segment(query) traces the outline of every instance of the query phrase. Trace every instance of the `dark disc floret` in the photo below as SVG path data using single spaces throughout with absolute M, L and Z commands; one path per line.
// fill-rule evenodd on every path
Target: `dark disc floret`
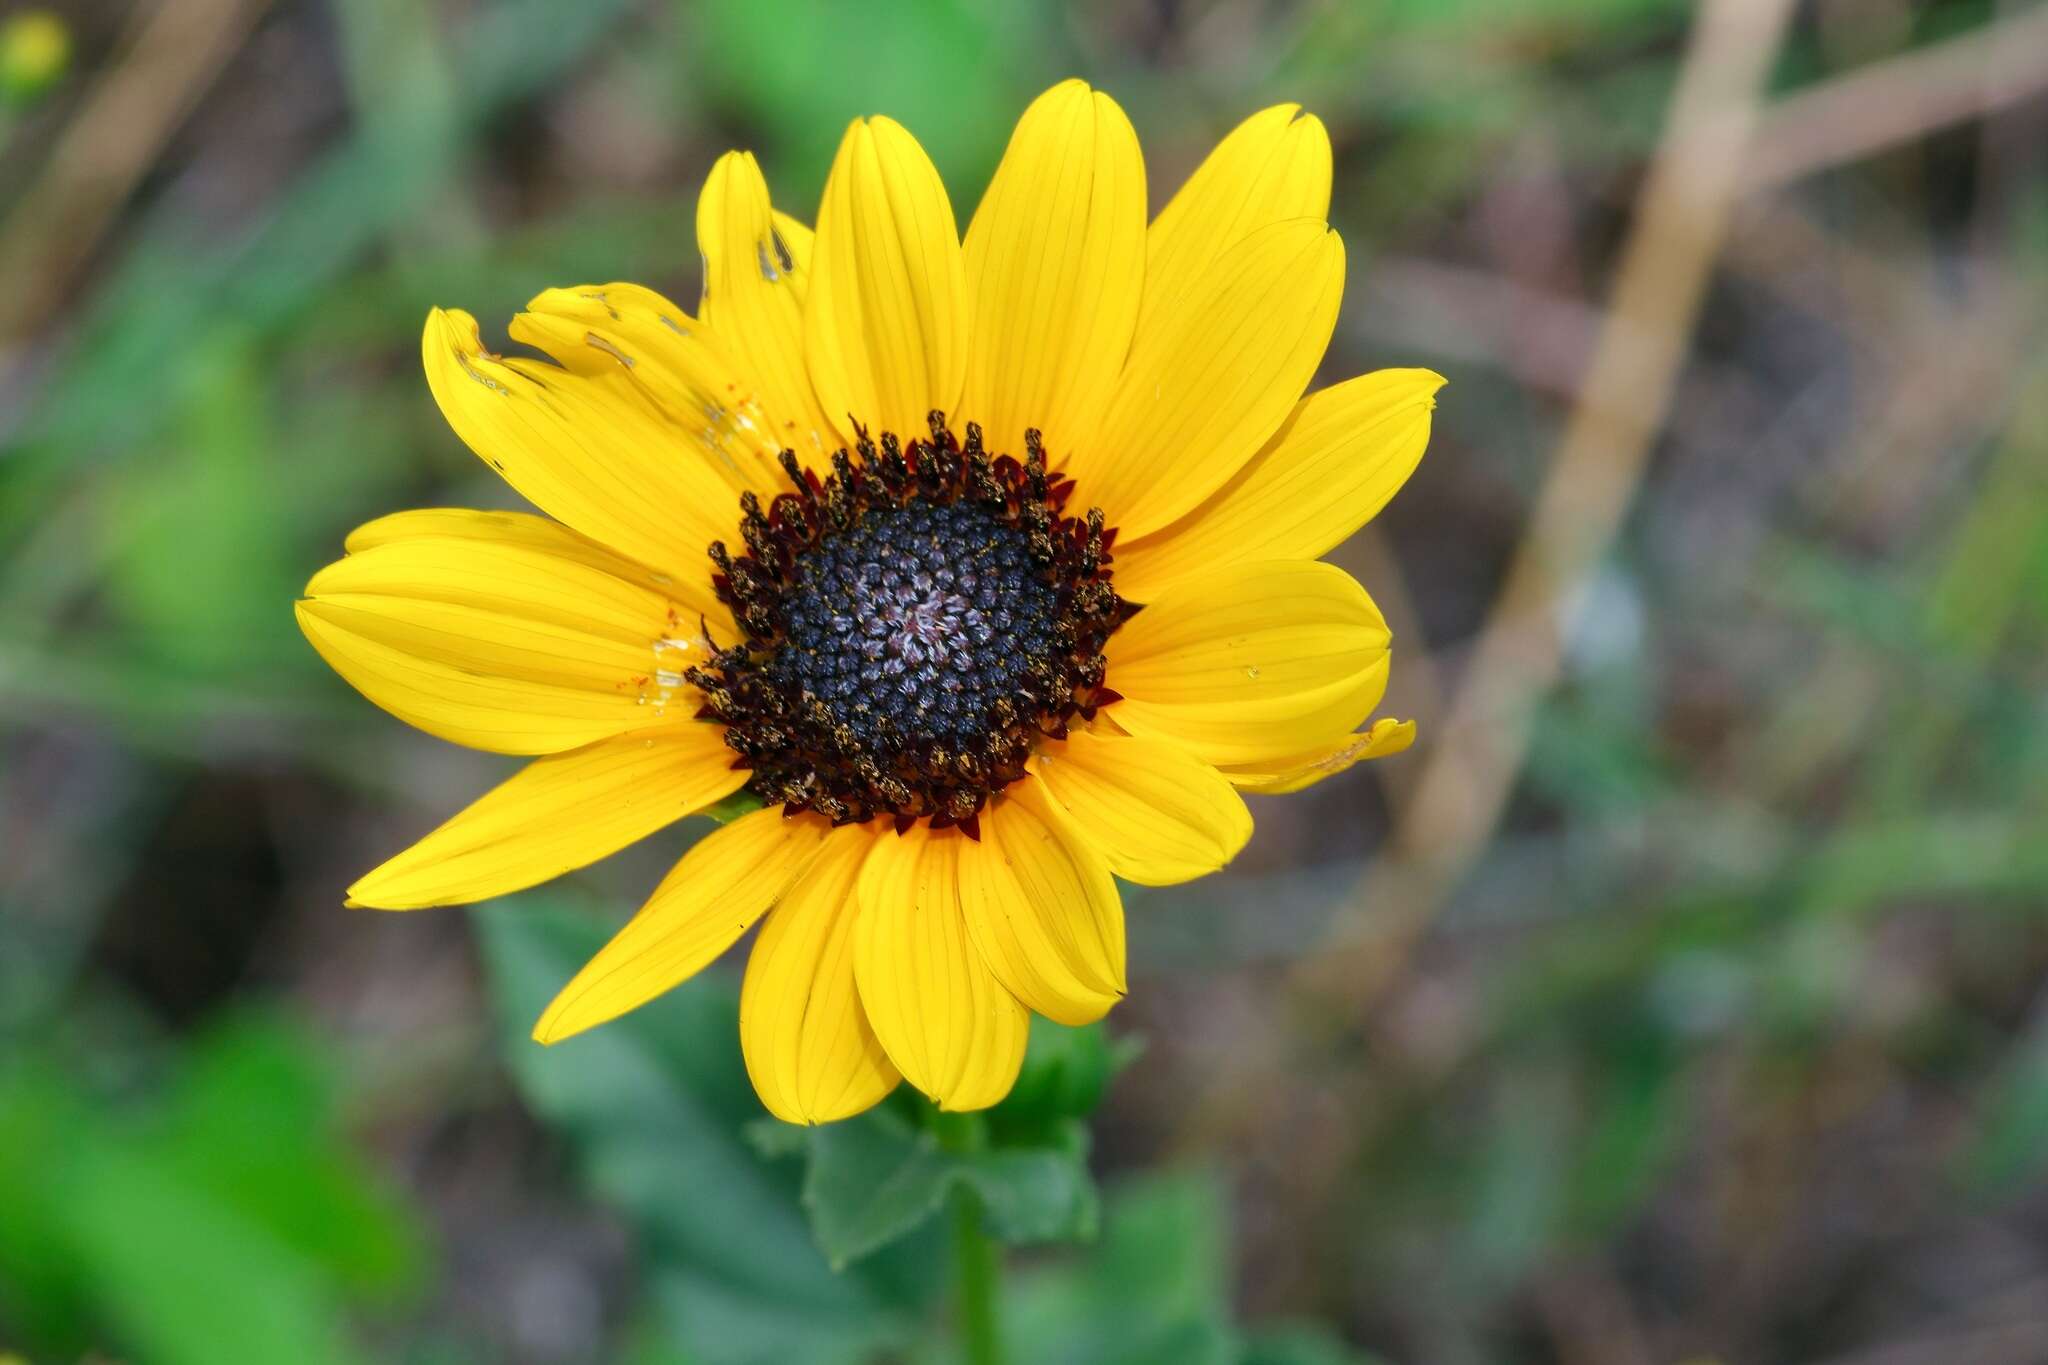
M 790 450 L 780 460 L 796 491 L 780 493 L 765 510 L 752 492 L 741 496 L 743 555 L 711 544 L 717 595 L 732 608 L 742 636 L 684 675 L 706 698 L 703 714 L 720 721 L 755 794 L 792 812 L 811 810 L 843 823 L 891 815 L 902 830 L 921 819 L 978 833 L 977 815 L 992 794 L 1019 778 L 1038 739 L 1063 737 L 1070 722 L 1117 698 L 1104 684 L 1105 641 L 1134 611 L 1110 586 L 1113 536 L 1098 508 L 1079 518 L 1063 515 L 1072 481 L 1048 476 L 1039 432 L 1027 432 L 1025 459 L 987 453 L 979 426 L 968 422 L 963 445 L 934 411 L 928 439 L 868 438 L 836 453 L 827 477 L 803 470 Z

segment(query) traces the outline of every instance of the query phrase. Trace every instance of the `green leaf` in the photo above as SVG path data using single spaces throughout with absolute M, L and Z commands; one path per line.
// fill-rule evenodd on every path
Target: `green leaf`
M 1127 1182 L 1118 1191 L 1113 1214 L 1091 1267 L 1097 1282 L 1113 1301 L 1133 1300 L 1161 1313 L 1207 1313 L 1228 1302 L 1230 1233 L 1223 1186 L 1215 1176 L 1201 1171 L 1146 1176 Z
M 1063 1124 L 1055 1144 L 955 1152 L 942 1147 L 936 1135 L 885 1106 L 858 1118 L 809 1130 L 803 1200 L 818 1244 L 834 1267 L 844 1266 L 917 1230 L 939 1211 L 956 1184 L 979 1195 L 991 1234 L 1010 1244 L 1092 1239 L 1099 1219 L 1098 1196 L 1086 1166 L 1087 1134 L 1079 1123 Z
M 136 1359 L 183 1365 L 227 1359 L 333 1365 L 360 1359 L 349 1340 L 348 1313 L 366 1289 L 387 1296 L 415 1280 L 419 1257 L 413 1227 L 358 1167 L 333 1126 L 330 1079 L 312 1042 L 275 1023 L 246 1016 L 217 1024 L 195 1044 L 188 1066 L 161 1101 L 130 1109 L 91 1093 L 74 1075 L 33 1054 L 0 1077 L 0 1279 L 8 1295 L 10 1324 L 52 1355 L 71 1358 L 111 1342 Z
M 1242 1329 L 1230 1319 L 1230 1231 L 1224 1189 L 1215 1175 L 1198 1170 L 1135 1177 L 1111 1190 L 1101 1240 L 1079 1257 L 1016 1274 L 1004 1304 L 1005 1338 L 1012 1358 L 1022 1361 L 1058 1360 L 1064 1365 L 1369 1365 L 1325 1326 L 1306 1322 L 1275 1322 Z
M 693 1365 L 780 1365 L 793 1361 L 831 1365 L 866 1365 L 911 1338 L 916 1322 L 880 1308 L 856 1311 L 822 1311 L 806 1300 L 783 1300 L 761 1286 L 732 1284 L 713 1269 L 679 1265 L 658 1257 L 644 1281 L 653 1332 L 683 1349 L 682 1359 Z
M 1992 1077 L 1976 1098 L 1980 1113 L 1972 1139 L 1963 1145 L 1951 1165 L 1952 1175 L 1973 1198 L 1988 1202 L 2011 1197 L 2015 1191 L 2038 1179 L 2048 1160 L 2048 1039 L 2037 1032 L 2012 1052 L 2001 1074 Z
M 1066 1365 L 1230 1365 L 1236 1358 L 1236 1342 L 1225 1312 L 1229 1301 L 1228 1230 L 1222 1190 L 1214 1178 L 1198 1171 L 1141 1177 L 1123 1184 L 1111 1194 L 1100 1240 L 1083 1257 L 1018 1278 L 1005 1301 L 1006 1336 L 1015 1360 L 1059 1360 Z
M 277 613 L 298 587 L 302 571 L 288 561 L 286 521 L 278 516 L 274 454 L 278 442 L 263 394 L 258 354 L 245 338 L 219 335 L 201 354 L 189 355 L 176 431 L 154 460 L 140 462 L 111 487 L 104 520 L 109 595 L 151 659 L 196 673 L 226 675 L 274 661 L 289 644 L 273 627 Z
M 1633 1019 L 1591 1060 L 1600 1063 L 1587 1112 L 1587 1123 L 1574 1142 L 1569 1182 L 1571 1230 L 1581 1237 L 1606 1236 L 1649 1199 L 1686 1123 L 1688 1098 L 1678 1083 L 1680 1057 L 1648 1019 Z
M 40 1065 L 14 1065 L 0 1071 L 0 1210 L 0 1302 L 10 1326 L 32 1342 L 64 1343 L 68 1347 L 83 1348 L 91 1309 L 87 1271 L 79 1263 L 61 1217 L 62 1182 L 52 1176 L 64 1169 L 91 1117 L 53 1070 Z
M 339 1301 L 311 1263 L 234 1209 L 178 1178 L 172 1169 L 142 1152 L 113 1143 L 89 1145 L 80 1152 L 61 1205 L 77 1254 L 91 1266 L 97 1295 L 138 1357 L 167 1365 L 213 1365 L 225 1358 L 332 1365 L 361 1359 L 345 1342 Z
M 1249 1335 L 1239 1359 L 1241 1365 L 1374 1365 L 1375 1358 L 1352 1350 L 1321 1324 L 1303 1323 L 1267 1324 Z
M 990 1123 L 1000 1137 L 1052 1120 L 1087 1117 L 1098 1107 L 1110 1080 L 1143 1052 L 1142 1040 L 1134 1038 L 1111 1039 L 1101 1021 L 1082 1027 L 1063 1026 L 1043 1018 L 1033 1018 L 1024 1064 L 1010 1094 L 990 1114 Z
M 690 9 L 695 28 L 693 50 L 702 90 L 765 135 L 777 201 L 805 207 L 813 202 L 848 119 L 880 112 L 913 129 L 961 203 L 970 203 L 1004 145 L 1017 113 L 1031 96 L 1063 75 L 1047 57 L 1046 24 L 1034 22 L 1032 8 L 980 4 L 970 0 L 918 0 L 887 6 L 842 6 L 811 0 L 712 0 Z M 819 72 L 860 72 L 859 83 L 819 78 Z
M 389 1295 L 415 1284 L 426 1257 L 397 1197 L 382 1190 L 372 1173 L 349 1148 L 335 1122 L 332 1081 L 311 1041 L 278 1021 L 239 1016 L 211 1028 L 194 1043 L 185 1074 L 172 1096 L 163 1155 L 186 1179 L 325 1268 L 352 1291 Z
M 735 982 L 721 973 L 705 973 L 626 1016 L 551 1048 L 530 1041 L 530 1025 L 553 994 L 609 935 L 604 922 L 526 899 L 519 906 L 490 906 L 475 915 L 502 1021 L 506 1061 L 528 1104 L 568 1142 L 589 1190 L 626 1215 L 639 1235 L 648 1300 L 662 1336 L 705 1365 L 753 1365 L 793 1359 L 856 1363 L 907 1341 L 943 1282 L 930 1268 L 935 1245 L 910 1246 L 839 1276 L 820 1254 L 798 1201 L 798 1172 L 763 1160 L 756 1148 L 762 1112 L 740 1061 Z

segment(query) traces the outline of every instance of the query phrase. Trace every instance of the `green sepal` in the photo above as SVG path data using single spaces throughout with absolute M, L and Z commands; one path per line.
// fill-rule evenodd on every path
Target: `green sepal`
M 743 788 L 702 809 L 699 813 L 723 825 L 765 807 L 766 801 L 748 788 Z

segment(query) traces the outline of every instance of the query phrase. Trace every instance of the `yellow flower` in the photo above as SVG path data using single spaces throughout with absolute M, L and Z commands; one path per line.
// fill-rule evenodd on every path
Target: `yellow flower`
M 28 102 L 64 78 L 72 63 L 72 33 L 50 10 L 21 10 L 0 23 L 0 98 L 14 102 Z M 0 1365 L 6 1365 L 6 1357 L 0 1357 Z
M 496 897 L 587 864 L 744 788 L 769 803 L 703 838 L 544 1013 L 534 1036 L 552 1043 L 641 1005 L 709 964 L 765 916 L 745 971 L 740 1023 L 745 1063 L 768 1110 L 797 1123 L 859 1113 L 905 1079 L 950 1110 L 995 1104 L 1017 1076 L 1032 1011 L 1071 1025 L 1100 1018 L 1126 990 L 1125 933 L 1114 877 L 1159 886 L 1217 871 L 1244 845 L 1253 824 L 1239 791 L 1288 792 L 1410 743 L 1414 725 L 1370 718 L 1388 674 L 1388 630 L 1363 588 L 1319 557 L 1377 512 L 1419 462 L 1441 378 L 1425 370 L 1382 370 L 1304 396 L 1340 306 L 1344 250 L 1325 221 L 1332 166 L 1324 127 L 1292 104 L 1262 111 L 1230 133 L 1148 227 L 1145 171 L 1132 125 L 1111 98 L 1069 80 L 1028 108 L 962 242 L 942 182 L 912 135 L 885 117 L 854 122 L 844 136 L 812 230 L 775 210 L 753 157 L 728 153 L 711 172 L 697 211 L 706 288 L 696 317 L 634 284 L 548 290 L 509 329 L 554 363 L 492 354 L 467 313 L 433 311 L 422 344 L 429 386 L 455 432 L 543 513 L 414 510 L 366 524 L 310 583 L 297 615 L 312 645 L 367 698 L 432 735 L 536 761 L 351 888 L 351 904 L 403 909 Z
M 71 33 L 62 20 L 48 10 L 26 10 L 0 22 L 0 103 L 29 103 L 62 79 L 69 66 L 72 46 Z M 5 1365 L 5 1358 L 0 1356 L 0 1365 Z

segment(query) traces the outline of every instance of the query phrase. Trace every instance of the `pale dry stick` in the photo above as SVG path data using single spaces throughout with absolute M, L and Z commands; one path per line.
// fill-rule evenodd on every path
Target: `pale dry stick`
M 1309 1047 L 1330 1028 L 1356 1021 L 1407 957 L 1452 887 L 1491 835 L 1528 743 L 1528 708 L 1559 674 L 1561 644 L 1555 610 L 1610 543 L 1669 401 L 1704 290 L 1737 196 L 1741 163 L 1756 124 L 1762 89 L 1790 17 L 1794 0 L 1709 0 L 1695 23 L 1679 73 L 1668 122 L 1639 196 L 1611 299 L 1575 410 L 1504 587 L 1464 671 L 1467 681 L 1438 725 L 1411 798 L 1397 810 L 1394 837 L 1327 930 L 1326 942 L 1290 973 L 1297 1003 L 1306 1007 Z M 1219 1132 L 1274 1109 L 1270 1089 L 1299 1074 L 1294 1067 L 1260 1065 L 1219 1078 L 1178 1134 L 1182 1148 L 1211 1146 Z
M 1527 531 L 1409 802 L 1398 818 L 1388 855 L 1378 861 L 1332 925 L 1326 949 L 1305 959 L 1295 973 L 1303 993 L 1353 1015 L 1404 958 L 1441 903 L 1490 838 L 1527 749 L 1532 703 L 1560 676 L 1562 643 L 1558 613 L 1611 545 L 1667 409 L 1743 179 L 1765 85 L 1793 8 L 1792 0 L 1716 0 L 1701 9 L 1680 70 L 1668 123 L 1640 193 L 1595 353 Z
M 1874 64 L 1786 97 L 1773 106 L 1753 154 L 1742 168 L 1742 188 L 1746 193 L 1783 184 L 1912 140 L 1936 128 L 1977 118 L 2048 88 L 2048 5 L 2026 14 L 1988 24 L 1970 34 Z
M 58 308 L 71 282 L 129 194 L 253 26 L 269 0 L 161 0 L 137 20 L 117 62 L 102 75 L 0 232 L 0 327 L 0 365 Z
M 1526 536 L 1467 670 L 1468 681 L 1397 825 L 1391 855 L 1374 866 L 1360 894 L 1332 926 L 1332 953 L 1306 961 L 1297 973 L 1312 994 L 1330 998 L 1371 994 L 1396 966 L 1492 833 L 1527 748 L 1528 709 L 1558 676 L 1559 611 L 1613 538 L 1671 396 L 1699 302 L 1734 204 L 1742 195 L 2012 102 L 2048 85 L 2048 10 L 2038 11 L 1908 57 L 1895 58 L 1792 97 L 1760 114 L 1757 105 L 1790 5 L 1723 0 L 1703 13 L 1683 68 L 1669 126 L 1645 187 L 1593 364 Z M 1854 123 L 1848 131 L 1820 137 L 1824 117 Z M 1722 59 L 1704 56 L 1718 30 Z

